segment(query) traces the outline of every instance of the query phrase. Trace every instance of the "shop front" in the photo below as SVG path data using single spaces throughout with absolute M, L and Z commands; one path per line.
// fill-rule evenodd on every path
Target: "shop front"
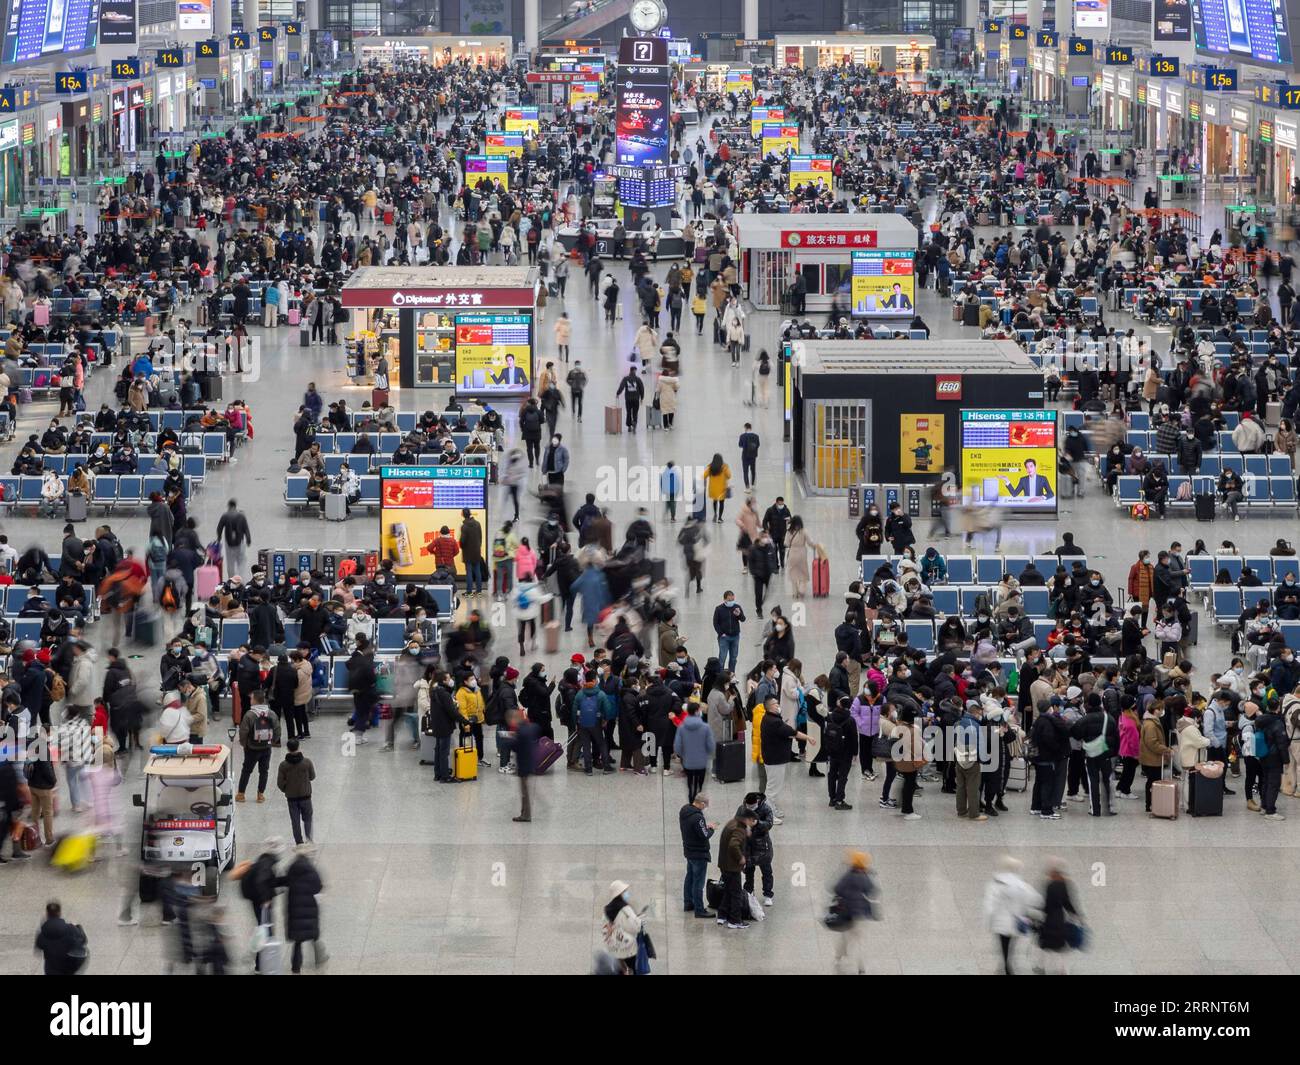
M 91 102 L 89 96 L 62 102 L 61 142 L 59 152 L 60 172 L 61 176 L 89 177 L 95 169 L 95 142 L 93 134 Z
M 1284 111 L 1276 111 L 1272 117 L 1273 131 L 1272 160 L 1269 177 L 1271 189 L 1268 194 L 1279 206 L 1290 205 L 1296 202 L 1296 161 L 1298 120 L 1295 115 Z
M 1253 101 L 1234 96 L 1206 94 L 1203 99 L 1204 117 L 1204 142 L 1202 154 L 1206 179 L 1240 184 L 1242 178 L 1250 178 L 1254 173 L 1252 147 L 1254 112 Z
M 63 135 L 63 107 L 61 102 L 42 104 L 38 124 L 40 166 L 39 172 L 48 179 L 70 175 L 71 159 L 67 152 Z
M 1056 49 L 1044 48 L 1034 48 L 1030 50 L 1029 62 L 1030 70 L 1027 90 L 1032 101 L 1037 104 L 1052 104 L 1056 97 L 1056 82 L 1059 54 Z
M 918 229 L 899 214 L 741 214 L 736 216 L 740 257 L 740 283 L 756 309 L 791 309 L 787 295 L 797 277 L 803 279 L 803 313 L 824 312 L 839 306 L 845 315 L 877 319 L 898 319 L 905 326 L 912 318 L 915 299 L 914 257 L 918 246 Z M 799 310 L 797 299 L 792 309 Z
M 845 33 L 822 36 L 780 35 L 775 36 L 775 58 L 778 66 L 808 69 L 855 65 L 871 66 L 883 71 L 895 71 L 901 74 L 923 73 L 935 64 L 936 39 L 930 35 L 876 34 L 865 35 Z
M 352 311 L 348 342 L 348 374 L 356 380 L 371 383 L 381 353 L 390 367 L 389 387 L 454 390 L 455 395 L 500 401 L 523 400 L 532 394 L 536 378 L 534 314 L 538 281 L 535 267 L 363 267 L 352 273 L 341 291 L 341 304 Z
M 23 199 L 24 170 L 20 140 L 21 122 L 16 119 L 0 120 L 0 201 L 6 213 L 21 206 Z
M 1121 70 L 1117 73 L 1115 83 L 1116 87 L 1113 123 L 1108 128 L 1120 130 L 1127 130 L 1132 128 L 1134 111 L 1134 73 L 1131 69 Z
M 472 66 L 499 68 L 507 66 L 513 46 L 511 36 L 491 36 L 472 38 L 450 34 L 436 34 L 423 36 L 360 38 L 353 44 L 361 63 L 376 62 L 388 69 L 405 62 L 415 62 L 438 67 L 465 60 Z
M 1194 137 L 1195 129 L 1187 122 L 1185 114 L 1185 85 L 1168 83 L 1163 87 L 1165 143 L 1170 151 L 1171 159 L 1175 153 L 1191 152 L 1194 146 Z

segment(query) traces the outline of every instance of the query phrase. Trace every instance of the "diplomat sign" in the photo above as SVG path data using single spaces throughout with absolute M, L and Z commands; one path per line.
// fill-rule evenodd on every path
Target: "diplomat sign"
M 351 308 L 371 308 L 376 307 L 400 309 L 473 308 L 509 308 L 532 307 L 535 301 L 535 288 L 487 288 L 480 290 L 441 288 L 345 288 L 341 294 L 341 305 Z

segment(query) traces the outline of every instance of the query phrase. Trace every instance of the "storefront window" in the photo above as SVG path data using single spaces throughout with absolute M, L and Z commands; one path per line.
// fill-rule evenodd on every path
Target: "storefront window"
M 843 17 L 845 28 L 854 32 L 871 33 L 896 33 L 901 31 L 901 6 L 898 0 L 845 0 Z

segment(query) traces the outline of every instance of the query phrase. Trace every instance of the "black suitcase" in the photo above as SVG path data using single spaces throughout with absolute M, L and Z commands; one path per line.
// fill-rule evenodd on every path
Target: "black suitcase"
M 1195 772 L 1186 774 L 1188 783 L 1188 812 L 1192 817 L 1213 816 L 1223 816 L 1224 781 L 1223 777 L 1212 778 L 1206 777 L 1199 773 Z
M 717 744 L 715 751 L 714 778 L 721 783 L 729 783 L 741 781 L 745 778 L 745 761 L 746 753 L 744 741 L 732 741 Z
M 1194 506 L 1196 521 L 1213 521 L 1215 517 L 1215 500 L 1213 494 L 1205 493 L 1197 493 L 1194 498 Z
M 710 879 L 706 879 L 705 892 L 705 896 L 706 906 L 715 910 L 719 908 L 724 896 L 724 891 L 723 886 L 719 880 Z

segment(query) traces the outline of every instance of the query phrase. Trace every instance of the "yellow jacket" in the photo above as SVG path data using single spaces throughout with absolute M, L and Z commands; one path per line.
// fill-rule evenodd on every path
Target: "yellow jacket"
M 724 463 L 721 470 L 716 476 L 706 471 L 705 480 L 706 494 L 710 500 L 716 501 L 725 499 L 727 490 L 731 477 L 729 466 Z
M 485 718 L 485 702 L 481 691 L 463 685 L 454 692 L 459 711 L 465 719 L 482 723 Z
M 752 738 L 752 761 L 756 764 L 763 764 L 761 749 L 760 728 L 762 719 L 765 714 L 765 706 L 761 701 L 757 701 L 752 712 L 753 716 L 750 731 Z

